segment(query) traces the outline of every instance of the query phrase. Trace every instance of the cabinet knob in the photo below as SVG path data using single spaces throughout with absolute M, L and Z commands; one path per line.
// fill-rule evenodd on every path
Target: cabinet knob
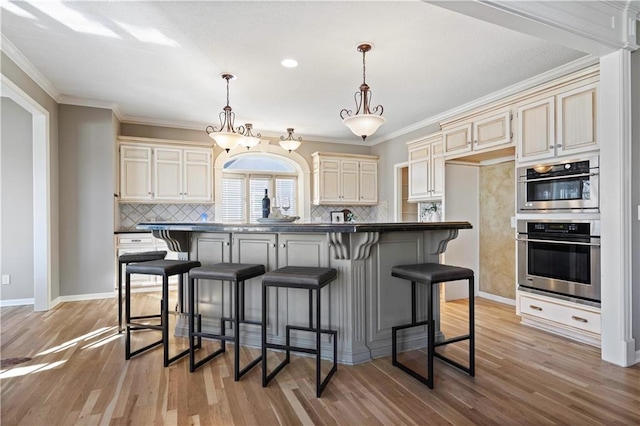
M 286 248 L 286 244 L 282 243 L 284 244 L 281 244 L 281 248 Z
M 272 247 L 275 248 L 276 246 L 275 242 L 274 244 L 273 242 Z
M 562 148 L 562 144 L 557 144 L 556 147 L 558 148 Z
M 230 242 L 226 242 L 226 246 L 229 246 L 230 244 Z
M 550 149 L 554 149 L 555 147 L 555 145 L 550 145 Z

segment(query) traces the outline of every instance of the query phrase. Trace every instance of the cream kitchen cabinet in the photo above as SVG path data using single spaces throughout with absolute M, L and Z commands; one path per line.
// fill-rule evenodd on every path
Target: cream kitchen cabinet
M 413 142 L 408 144 L 409 168 L 409 181 L 408 202 L 414 202 L 441 199 L 443 195 L 444 183 L 444 164 L 442 134 L 438 133 L 419 141 Z
M 212 197 L 211 168 L 211 150 L 167 148 L 162 147 L 154 149 L 154 196 L 157 201 L 211 201 Z
M 537 161 L 584 152 L 593 151 L 599 148 L 597 137 L 597 83 L 587 85 L 562 92 L 517 107 L 518 130 L 518 162 L 524 162 Z
M 576 340 L 596 346 L 600 346 L 601 338 L 601 319 L 600 308 L 589 306 L 542 295 L 518 291 L 517 297 L 518 301 L 517 310 L 523 324 L 542 329 Z
M 187 148 L 167 145 L 122 144 L 119 149 L 120 155 L 120 201 L 155 202 L 211 202 L 213 198 L 212 191 L 212 149 L 200 148 Z
M 178 259 L 178 253 L 169 251 L 166 242 L 160 239 L 155 238 L 151 233 L 123 233 L 116 235 L 116 256 L 115 260 L 116 274 L 116 278 L 118 273 L 118 256 L 129 253 L 136 253 L 150 251 L 167 251 L 166 259 Z M 139 287 L 156 286 L 162 284 L 162 278 L 151 275 L 134 274 L 130 276 L 132 288 Z M 172 284 L 177 282 L 177 276 L 169 278 Z M 125 282 L 124 270 L 123 275 L 122 282 Z M 117 277 L 115 287 L 117 290 Z
M 373 156 L 347 155 L 316 152 L 312 154 L 313 162 L 314 185 L 313 204 L 318 205 L 372 205 L 377 204 L 377 157 Z
M 449 124 L 442 125 L 442 134 L 444 150 L 444 155 L 448 158 L 462 157 L 472 153 L 490 151 L 505 148 L 513 145 L 511 126 L 511 122 L 512 116 L 510 108 L 506 108 L 477 115 L 461 123 L 457 122 Z
M 153 199 L 152 186 L 152 148 L 148 146 L 139 146 L 121 145 L 119 149 L 120 155 L 120 200 L 127 201 L 131 200 L 142 201 L 150 201 Z

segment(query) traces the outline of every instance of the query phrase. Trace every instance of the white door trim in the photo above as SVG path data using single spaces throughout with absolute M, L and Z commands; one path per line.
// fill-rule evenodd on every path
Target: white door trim
M 33 242 L 34 254 L 34 311 L 45 311 L 50 309 L 51 298 L 52 264 L 51 235 L 52 231 L 51 214 L 51 180 L 49 128 L 50 124 L 49 112 L 4 75 L 2 75 L 2 95 L 11 99 L 27 111 L 32 114 L 33 140 L 33 221 L 34 240 Z

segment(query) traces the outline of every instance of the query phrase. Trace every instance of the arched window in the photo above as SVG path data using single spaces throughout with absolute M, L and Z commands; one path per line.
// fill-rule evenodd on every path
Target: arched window
M 250 222 L 255 222 L 262 217 L 262 200 L 265 195 L 265 189 L 271 201 L 271 208 L 280 207 L 283 214 L 294 216 L 298 215 L 299 210 L 298 183 L 298 170 L 289 161 L 277 156 L 261 153 L 244 153 L 230 158 L 224 164 L 222 168 L 222 221 L 243 223 Z M 287 204 L 289 208 L 284 210 Z

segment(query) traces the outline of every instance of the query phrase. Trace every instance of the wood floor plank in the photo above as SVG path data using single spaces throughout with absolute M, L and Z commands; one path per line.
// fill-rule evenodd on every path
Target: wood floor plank
M 124 361 L 124 335 L 116 333 L 116 301 L 104 300 L 63 303 L 48 312 L 34 312 L 31 307 L 9 307 L 0 309 L 0 352 L 2 359 L 27 357 L 32 359 L 0 370 L 0 422 L 4 425 L 56 425 L 60 424 L 119 425 L 175 424 L 180 425 L 425 425 L 453 424 L 458 425 L 555 425 L 570 424 L 591 425 L 640 424 L 640 365 L 624 369 L 602 361 L 599 349 L 521 325 L 512 307 L 481 299 L 476 301 L 476 375 L 474 379 L 437 359 L 435 367 L 435 389 L 431 390 L 392 365 L 389 356 L 354 366 L 341 365 L 320 399 L 315 397 L 314 358 L 292 355 L 292 361 L 266 388 L 262 388 L 260 366 L 256 366 L 238 382 L 233 381 L 233 345 L 227 345 L 227 352 L 190 374 L 187 357 L 164 369 L 162 363 L 162 349 L 158 348 L 128 361 Z M 448 336 L 466 333 L 467 307 L 465 300 L 442 303 L 442 328 Z M 156 294 L 134 293 L 134 303 L 141 311 L 154 312 L 160 303 Z M 466 364 L 468 341 L 437 349 Z M 426 370 L 426 354 L 423 349 L 400 354 L 404 360 L 419 369 Z M 134 348 L 158 338 L 158 332 L 134 332 Z M 259 354 L 258 349 L 242 347 L 240 352 L 243 365 Z M 172 337 L 172 352 L 186 346 L 186 339 Z M 269 351 L 269 363 L 272 369 L 283 355 Z M 217 343 L 205 341 L 205 352 L 217 348 Z M 323 375 L 330 367 L 330 362 L 323 360 Z

